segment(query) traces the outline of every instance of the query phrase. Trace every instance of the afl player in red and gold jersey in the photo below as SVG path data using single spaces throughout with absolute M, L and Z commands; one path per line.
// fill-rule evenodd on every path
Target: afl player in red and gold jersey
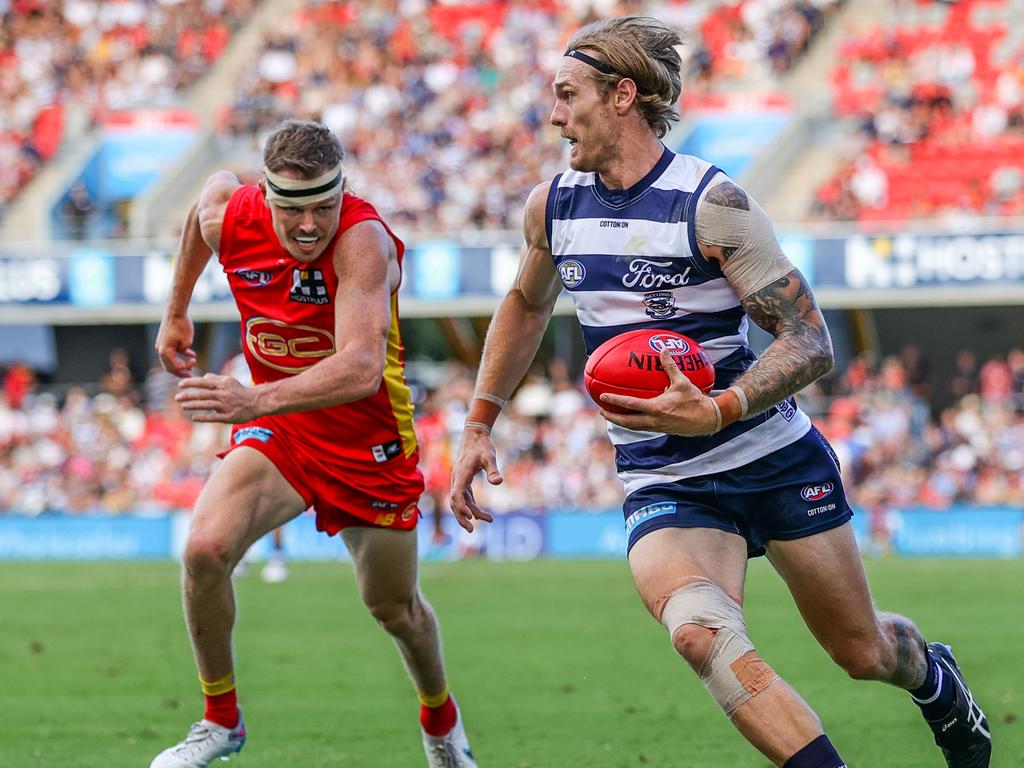
M 288 120 L 267 139 L 259 186 L 243 186 L 231 172 L 211 175 L 186 220 L 173 281 L 156 345 L 163 367 L 181 378 L 177 400 L 193 420 L 233 423 L 231 443 L 198 499 L 184 553 L 183 602 L 207 709 L 185 740 L 155 757 L 151 768 L 195 768 L 239 751 L 246 738 L 235 688 L 231 635 L 235 616 L 231 572 L 247 549 L 261 537 L 312 507 L 318 529 L 332 535 L 340 532 L 352 556 L 362 598 L 373 616 L 394 639 L 420 695 L 422 731 L 428 766 L 475 766 L 455 703 L 448 693 L 436 618 L 417 585 L 417 502 L 423 490 L 399 329 L 397 298 L 404 246 L 369 203 L 345 191 L 344 152 L 337 138 L 319 123 Z M 193 327 L 187 312 L 194 285 L 215 252 L 226 274 L 241 317 L 242 348 L 254 379 L 252 388 L 222 374 L 194 377 Z

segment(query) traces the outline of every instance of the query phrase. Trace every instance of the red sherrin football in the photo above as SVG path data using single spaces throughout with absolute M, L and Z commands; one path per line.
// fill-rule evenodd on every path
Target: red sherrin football
M 678 333 L 653 329 L 642 329 L 624 333 L 609 339 L 598 347 L 589 358 L 584 371 L 584 382 L 589 395 L 605 410 L 615 413 L 632 413 L 603 401 L 599 397 L 604 393 L 613 393 L 648 399 L 663 393 L 670 382 L 661 364 L 659 354 L 662 348 L 668 348 L 685 376 L 706 394 L 711 390 L 715 379 L 714 366 L 698 342 Z

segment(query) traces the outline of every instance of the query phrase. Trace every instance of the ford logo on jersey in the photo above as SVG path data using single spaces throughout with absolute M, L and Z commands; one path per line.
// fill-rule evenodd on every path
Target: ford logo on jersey
M 649 338 L 649 345 L 655 352 L 659 352 L 663 349 L 667 349 L 674 354 L 686 354 L 690 349 L 688 341 L 678 336 L 670 334 L 657 334 Z
M 820 484 L 805 486 L 801 491 L 800 496 L 807 501 L 818 501 L 826 497 L 831 494 L 835 487 L 832 482 L 828 482 Z

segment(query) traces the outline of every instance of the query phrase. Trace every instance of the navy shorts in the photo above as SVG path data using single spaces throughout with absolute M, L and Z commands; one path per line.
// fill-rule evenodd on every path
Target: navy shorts
M 746 538 L 749 558 L 764 555 L 766 541 L 798 539 L 840 526 L 852 517 L 840 476 L 839 464 L 832 448 L 816 428 L 812 427 L 805 435 L 795 442 L 753 462 L 732 470 L 645 487 L 627 497 L 623 507 L 628 541 L 627 552 L 644 535 L 660 528 L 713 528 L 738 534 Z

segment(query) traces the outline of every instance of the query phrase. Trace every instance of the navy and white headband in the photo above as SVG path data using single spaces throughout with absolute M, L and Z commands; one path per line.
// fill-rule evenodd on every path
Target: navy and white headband
M 299 207 L 323 201 L 335 197 L 343 190 L 344 176 L 343 167 L 339 162 L 334 168 L 313 179 L 293 179 L 273 172 L 268 169 L 264 169 L 266 184 L 266 196 L 268 201 L 280 206 Z

